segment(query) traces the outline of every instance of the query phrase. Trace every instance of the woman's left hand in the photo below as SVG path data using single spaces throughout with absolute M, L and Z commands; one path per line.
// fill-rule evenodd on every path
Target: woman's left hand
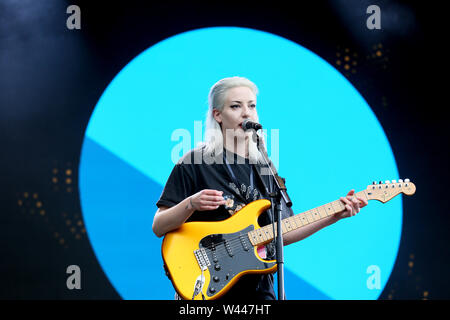
M 341 197 L 340 199 L 343 203 L 345 206 L 346 210 L 343 211 L 336 214 L 336 218 L 339 220 L 345 218 L 353 216 L 360 212 L 360 209 L 364 207 L 368 204 L 368 201 L 360 197 L 355 196 L 355 190 L 353 189 L 348 192 L 348 193 L 346 197 Z

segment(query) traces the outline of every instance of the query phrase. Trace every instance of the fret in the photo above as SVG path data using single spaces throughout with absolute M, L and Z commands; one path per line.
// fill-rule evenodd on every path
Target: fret
M 295 216 L 296 222 L 299 227 L 302 227 L 304 225 L 299 214 L 298 214 L 296 215 Z
M 260 231 L 259 229 L 258 229 L 254 231 L 256 236 L 257 241 L 256 242 L 256 243 L 260 243 L 264 241 L 263 240 L 261 236 Z
M 320 215 L 328 216 L 328 214 L 326 210 L 323 206 L 319 206 L 321 207 L 317 207 L 317 210 L 320 212 L 322 213 Z
M 312 216 L 314 221 L 320 220 L 320 215 L 317 214 L 317 212 L 311 211 L 311 216 Z
M 362 190 L 362 191 L 355 193 L 355 196 L 362 198 L 366 199 L 364 200 L 369 200 L 365 190 Z
M 305 215 L 306 214 L 301 214 L 300 217 L 302 221 L 303 225 L 308 225 L 309 223 Z
M 277 223 L 273 223 L 274 233 L 273 237 L 275 238 L 277 235 Z
M 306 211 L 305 214 L 306 217 L 309 223 L 310 223 L 314 222 L 314 218 L 313 220 L 312 216 L 309 211 Z
M 258 229 L 257 228 L 258 235 L 259 233 L 260 239 L 261 237 L 264 243 L 267 239 L 267 238 L 264 232 L 261 230 L 262 228 Z
M 291 226 L 292 230 L 294 230 L 298 228 L 298 227 L 295 222 L 295 218 L 293 216 L 288 218 L 289 220 L 289 222 Z
M 250 231 L 252 232 L 249 232 L 250 238 L 250 240 L 254 246 L 255 245 L 258 243 L 258 238 L 257 240 L 256 232 L 254 231 Z
M 294 229 L 296 229 L 300 227 L 300 224 L 299 226 L 297 218 L 295 215 L 290 218 L 294 225 Z
M 264 226 L 266 227 L 261 228 L 265 234 L 268 239 L 272 239 L 273 237 L 271 228 L 268 228 L 268 226 Z M 269 226 L 271 226 L 270 224 Z
M 332 213 L 334 214 L 338 212 L 339 212 L 339 211 L 336 206 L 338 205 L 335 203 L 335 201 L 332 202 L 330 202 L 330 205 Z
M 303 224 L 298 216 L 299 215 L 296 215 L 292 217 L 292 221 L 293 219 L 295 223 L 295 225 L 297 229 L 303 226 Z
M 297 227 L 295 223 L 294 224 L 294 219 L 293 217 L 289 217 L 289 218 L 284 219 L 289 221 L 290 228 L 291 226 L 291 231 L 296 229 Z
M 284 223 L 288 233 L 290 231 L 292 230 L 292 227 L 290 223 L 289 219 L 286 219 L 282 220 Z
M 333 212 L 331 204 L 328 204 L 324 205 L 324 206 L 328 216 L 330 216 L 335 213 Z
M 287 233 L 285 232 L 289 232 L 288 231 L 284 223 L 281 223 L 282 234 Z
M 314 208 L 316 209 L 312 209 L 319 214 L 320 218 L 324 218 L 327 217 L 326 213 L 322 211 L 319 211 L 318 208 Z
M 339 212 L 340 212 L 345 210 L 345 206 L 344 205 L 340 200 L 337 200 L 333 202 L 335 207 L 336 209 L 337 207 L 336 213 Z

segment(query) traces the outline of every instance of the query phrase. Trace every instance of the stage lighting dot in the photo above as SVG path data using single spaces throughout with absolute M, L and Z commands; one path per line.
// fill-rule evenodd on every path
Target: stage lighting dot
M 82 226 L 82 221 L 80 220 L 78 220 L 77 224 L 78 226 Z
M 337 60 L 336 63 L 339 67 L 341 65 L 341 61 L 339 60 Z
M 67 221 L 66 219 L 66 225 L 69 226 L 71 225 L 71 222 L 69 218 Z
M 77 240 L 81 239 L 81 236 L 78 234 L 76 234 L 75 237 Z
M 338 51 L 336 54 L 337 57 L 340 57 L 341 55 Z
M 57 174 L 58 173 L 58 169 L 56 168 L 55 168 L 52 170 L 53 174 Z
M 56 184 L 58 181 L 57 177 L 53 177 L 52 180 L 52 182 Z
M 21 206 L 23 205 L 23 201 L 22 200 L 18 200 L 18 205 Z
M 72 179 L 70 178 L 66 178 L 66 184 L 71 184 L 72 183 Z
M 345 70 L 349 70 L 350 68 L 351 67 L 347 64 L 345 64 L 344 67 Z
M 45 214 L 45 210 L 40 210 L 39 214 L 42 216 L 46 215 Z
M 423 294 L 424 297 L 428 297 L 429 293 L 428 291 L 424 291 Z
M 350 58 L 347 54 L 344 58 L 345 61 L 349 61 L 350 59 Z
M 411 269 L 414 265 L 414 264 L 411 260 L 408 264 L 408 265 Z
M 379 58 L 382 54 L 383 53 L 379 50 L 378 51 L 377 49 L 376 54 Z
M 36 202 L 36 207 L 38 207 L 38 208 L 42 207 L 42 203 L 43 202 L 40 201 Z
M 59 241 L 59 242 L 61 245 L 64 244 L 65 241 L 62 237 Z
M 382 48 L 382 44 L 380 42 L 378 45 L 378 48 Z
M 36 193 L 34 193 L 33 196 L 34 199 L 37 199 L 38 198 L 38 194 Z
M 71 175 L 72 174 L 72 170 L 71 169 L 67 169 L 66 171 L 66 175 Z
M 28 192 L 24 192 L 23 196 L 24 194 L 24 198 L 28 198 L 29 197 L 29 193 Z
M 357 65 L 357 62 L 356 61 L 352 61 L 352 65 L 355 66 Z

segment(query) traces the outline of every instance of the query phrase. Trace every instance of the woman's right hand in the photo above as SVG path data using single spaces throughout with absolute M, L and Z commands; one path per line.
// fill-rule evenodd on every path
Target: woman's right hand
M 193 195 L 189 199 L 190 206 L 197 211 L 202 211 L 213 210 L 217 209 L 220 205 L 224 205 L 226 202 L 222 195 L 224 191 L 220 191 L 211 189 L 204 189 Z

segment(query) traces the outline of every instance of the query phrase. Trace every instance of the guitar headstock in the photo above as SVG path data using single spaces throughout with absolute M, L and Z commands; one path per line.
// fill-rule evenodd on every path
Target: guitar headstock
M 381 182 L 377 183 L 375 182 L 367 187 L 366 192 L 369 200 L 378 200 L 384 203 L 390 200 L 399 194 L 402 193 L 409 196 L 414 194 L 416 190 L 415 185 L 408 179 L 403 180 L 399 179 L 397 182 L 396 180 Z

